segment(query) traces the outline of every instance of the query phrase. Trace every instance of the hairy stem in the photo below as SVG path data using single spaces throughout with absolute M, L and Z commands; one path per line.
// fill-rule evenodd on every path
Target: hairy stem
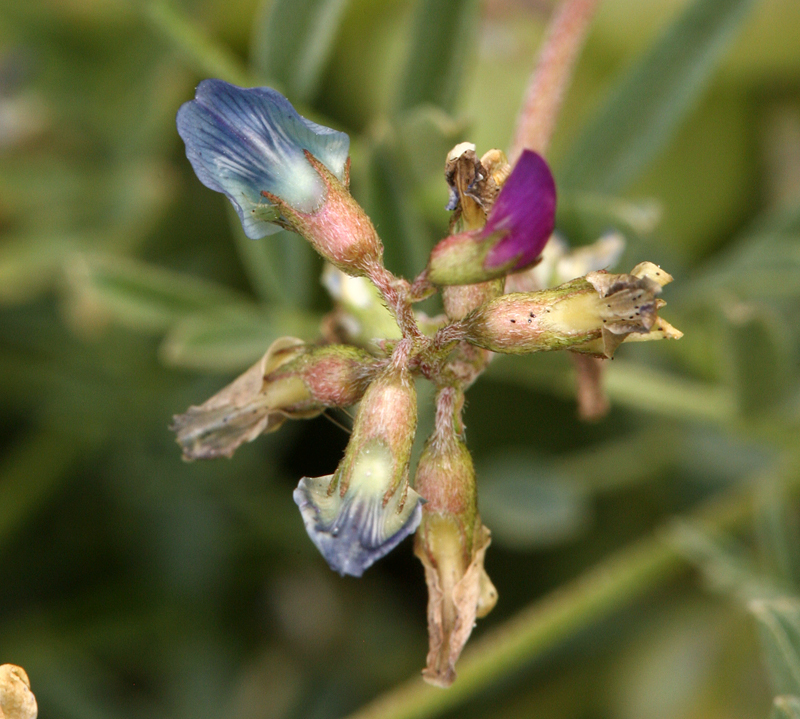
M 411 303 L 411 294 L 409 282 L 397 277 L 381 264 L 376 264 L 369 268 L 367 275 L 369 279 L 379 291 L 386 305 L 394 317 L 404 337 L 409 339 L 429 341 L 422 333 L 416 321 Z
M 530 80 L 509 153 L 510 164 L 514 164 L 524 149 L 531 149 L 542 154 L 546 153 L 563 99 L 570 81 L 576 61 L 583 46 L 589 25 L 599 4 L 599 0 L 563 0 L 557 9 L 552 20 L 536 66 Z

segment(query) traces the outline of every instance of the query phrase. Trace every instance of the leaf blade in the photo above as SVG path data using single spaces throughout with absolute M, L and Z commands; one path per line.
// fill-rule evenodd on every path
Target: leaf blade
M 565 187 L 612 194 L 626 187 L 665 144 L 702 92 L 754 0 L 695 0 L 665 32 L 648 53 L 632 67 L 619 83 L 602 108 L 574 145 L 560 178 Z

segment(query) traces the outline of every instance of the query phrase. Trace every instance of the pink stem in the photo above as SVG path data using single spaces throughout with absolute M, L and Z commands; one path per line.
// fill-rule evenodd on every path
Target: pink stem
M 509 155 L 512 166 L 524 149 L 531 149 L 542 154 L 546 153 L 560 108 L 576 62 L 583 45 L 590 24 L 600 0 L 563 0 L 554 15 L 527 90 L 525 101 L 519 116 Z

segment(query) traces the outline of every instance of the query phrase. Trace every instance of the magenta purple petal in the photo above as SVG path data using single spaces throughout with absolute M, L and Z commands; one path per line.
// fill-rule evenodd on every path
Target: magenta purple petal
M 527 150 L 522 154 L 494 203 L 480 237 L 485 238 L 495 233 L 503 233 L 503 237 L 489 252 L 484 261 L 484 268 L 489 270 L 512 263 L 511 271 L 523 269 L 538 258 L 552 233 L 555 225 L 556 193 L 554 178 L 545 160 L 535 152 Z

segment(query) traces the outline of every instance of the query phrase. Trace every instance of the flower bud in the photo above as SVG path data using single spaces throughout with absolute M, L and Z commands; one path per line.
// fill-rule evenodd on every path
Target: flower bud
M 641 263 L 629 274 L 611 274 L 599 271 L 554 288 L 537 292 L 508 294 L 493 300 L 469 315 L 463 322 L 466 340 L 474 345 L 496 352 L 518 354 L 540 351 L 567 349 L 602 357 L 611 357 L 620 343 L 632 335 L 648 339 L 679 338 L 682 334 L 658 317 L 657 312 L 664 303 L 656 298 L 662 286 L 673 279 L 653 263 Z
M 204 80 L 197 88 L 195 99 L 182 105 L 177 116 L 178 131 L 186 145 L 186 154 L 201 182 L 209 188 L 225 194 L 235 207 L 247 236 L 256 240 L 283 228 L 294 230 L 308 239 L 319 253 L 346 272 L 363 275 L 374 263 L 381 261 L 382 246 L 369 219 L 351 196 L 346 186 L 349 181 L 349 136 L 302 118 L 281 94 L 269 88 L 244 89 L 219 80 Z
M 231 456 L 240 445 L 254 439 L 262 433 L 275 431 L 289 418 L 304 418 L 316 416 L 326 408 L 353 405 L 360 399 L 377 367 L 375 360 L 368 353 L 353 347 L 340 345 L 308 346 L 298 339 L 286 337 L 274 342 L 264 356 L 246 372 L 202 405 L 190 407 L 186 413 L 175 416 L 172 428 L 187 460 Z
M 458 285 L 482 282 L 524 269 L 538 259 L 554 228 L 556 197 L 555 184 L 547 163 L 537 153 L 527 150 L 522 155 L 496 197 L 483 227 L 464 231 L 445 238 L 436 245 L 431 254 L 427 272 L 429 281 L 438 285 Z
M 38 712 L 37 702 L 30 688 L 30 681 L 24 668 L 10 664 L 5 664 L 0 667 L 0 719 L 36 719 Z
M 465 444 L 453 434 L 439 428 L 428 441 L 419 462 L 415 480 L 415 488 L 425 500 L 421 525 L 415 538 L 415 553 L 423 564 L 429 592 L 428 609 L 429 651 L 423 676 L 430 684 L 447 687 L 455 680 L 455 664 L 473 628 L 476 617 L 486 616 L 497 602 L 497 592 L 484 569 L 484 556 L 490 542 L 490 531 L 482 524 L 478 514 L 475 475 L 471 458 Z
M 300 510 L 307 532 L 331 568 L 343 575 L 361 576 L 365 570 L 417 529 L 421 515 L 421 498 L 408 484 L 408 465 L 417 422 L 416 391 L 408 370 L 391 365 L 373 381 L 365 393 L 356 417 L 352 435 L 344 457 L 333 475 L 302 479 L 294 493 L 294 499 Z

